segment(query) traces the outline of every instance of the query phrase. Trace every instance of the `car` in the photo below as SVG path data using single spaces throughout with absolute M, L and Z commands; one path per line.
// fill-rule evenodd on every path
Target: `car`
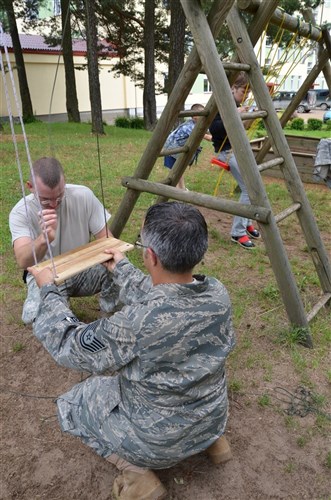
M 328 122 L 331 120 L 331 110 L 327 110 L 323 115 L 323 123 L 327 123 Z
M 315 107 L 324 110 L 331 108 L 331 106 L 330 93 L 328 89 L 314 89 L 313 91 L 315 92 L 316 96 L 316 102 Z
M 296 91 L 277 91 L 272 98 L 276 110 L 286 109 L 296 94 Z M 296 110 L 299 113 L 307 113 L 311 111 L 314 107 L 316 100 L 316 95 L 313 91 L 308 91 L 305 99 L 301 101 Z

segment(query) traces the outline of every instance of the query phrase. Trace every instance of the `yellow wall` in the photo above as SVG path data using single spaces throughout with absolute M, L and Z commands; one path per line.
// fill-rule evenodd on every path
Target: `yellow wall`
M 58 61 L 58 55 L 30 54 L 24 54 L 25 63 L 29 87 L 34 111 L 36 115 L 48 115 L 50 110 L 51 97 Z M 124 76 L 115 79 L 110 71 L 113 64 L 112 60 L 100 61 L 100 85 L 103 110 L 126 110 L 131 108 L 131 112 L 137 106 L 142 108 L 142 92 L 139 88 L 135 91 L 134 83 Z M 51 114 L 66 113 L 65 85 L 64 64 L 61 56 L 58 68 L 51 108 Z M 79 108 L 82 113 L 90 111 L 88 79 L 87 69 L 75 71 Z M 11 103 L 12 115 L 18 116 L 9 73 L 6 73 L 6 81 Z M 4 90 L 3 82 L 1 79 L 0 102 L 0 116 L 9 116 Z M 15 66 L 14 55 L 10 53 L 10 57 L 18 98 L 20 104 L 19 88 Z M 74 56 L 74 66 L 86 64 L 85 57 Z

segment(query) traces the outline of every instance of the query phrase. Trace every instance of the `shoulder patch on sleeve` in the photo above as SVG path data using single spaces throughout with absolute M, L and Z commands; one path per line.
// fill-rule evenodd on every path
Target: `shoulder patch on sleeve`
M 106 346 L 98 339 L 96 338 L 95 333 L 96 323 L 91 323 L 93 324 L 89 325 L 81 332 L 79 341 L 82 348 L 92 353 L 95 353 L 101 350 L 105 349 Z

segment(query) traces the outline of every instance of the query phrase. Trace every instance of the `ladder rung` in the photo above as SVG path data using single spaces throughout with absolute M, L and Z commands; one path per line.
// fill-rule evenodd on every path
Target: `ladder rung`
M 224 69 L 226 72 L 231 71 L 246 71 L 246 72 L 250 71 L 251 68 L 249 64 L 232 62 L 227 62 L 221 61 L 222 64 Z M 202 68 L 201 73 L 205 74 L 204 68 L 203 70 Z
M 179 112 L 178 116 L 181 117 L 185 117 L 202 116 L 208 116 L 209 114 L 209 112 L 205 110 L 198 111 L 192 110 L 183 110 Z
M 172 155 L 181 153 L 190 151 L 188 146 L 183 146 L 183 147 L 171 149 L 165 150 L 161 150 L 159 156 L 172 156 Z
M 260 172 L 261 172 L 270 168 L 272 168 L 280 165 L 284 163 L 284 158 L 282 157 L 277 157 L 279 158 L 272 159 L 262 163 L 258 165 L 258 168 Z
M 245 112 L 239 114 L 241 119 L 244 120 L 250 120 L 260 118 L 264 118 L 268 116 L 268 115 L 267 111 L 263 110 L 257 110 L 259 111 Z
M 296 155 L 294 156 L 305 158 L 309 158 L 313 159 L 317 156 L 316 155 L 315 153 L 307 153 L 300 151 L 292 151 L 292 155 Z
M 189 192 L 161 183 L 148 181 L 143 179 L 131 177 L 123 177 L 121 181 L 123 186 L 129 189 L 155 194 L 161 196 L 178 200 L 231 214 L 233 215 L 237 215 L 265 223 L 267 223 L 271 214 L 271 209 L 254 205 L 247 205 L 235 201 L 218 198 L 214 196 L 193 192 Z
M 309 323 L 318 312 L 331 298 L 331 292 L 326 292 L 315 305 L 312 309 L 307 316 L 307 320 Z
M 223 68 L 226 70 L 248 71 L 247 72 L 250 70 L 250 65 L 248 64 L 243 63 L 227 62 L 222 62 Z
M 301 204 L 299 203 L 295 203 L 289 207 L 275 216 L 275 219 L 277 223 L 284 219 L 293 213 L 301 208 Z

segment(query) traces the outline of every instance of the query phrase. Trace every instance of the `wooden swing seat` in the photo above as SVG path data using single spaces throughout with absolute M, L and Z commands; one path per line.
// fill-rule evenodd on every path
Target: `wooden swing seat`
M 125 252 L 133 249 L 134 245 L 125 242 L 112 237 L 103 237 L 105 238 L 98 239 L 55 257 L 53 260 L 56 272 L 56 276 L 54 280 L 56 285 L 63 283 L 64 281 L 81 272 L 97 264 L 99 264 L 109 260 L 109 254 L 104 253 L 104 250 L 108 248 L 114 248 L 122 252 Z M 33 267 L 39 270 L 41 270 L 47 267 L 53 267 L 51 259 L 37 264 Z

